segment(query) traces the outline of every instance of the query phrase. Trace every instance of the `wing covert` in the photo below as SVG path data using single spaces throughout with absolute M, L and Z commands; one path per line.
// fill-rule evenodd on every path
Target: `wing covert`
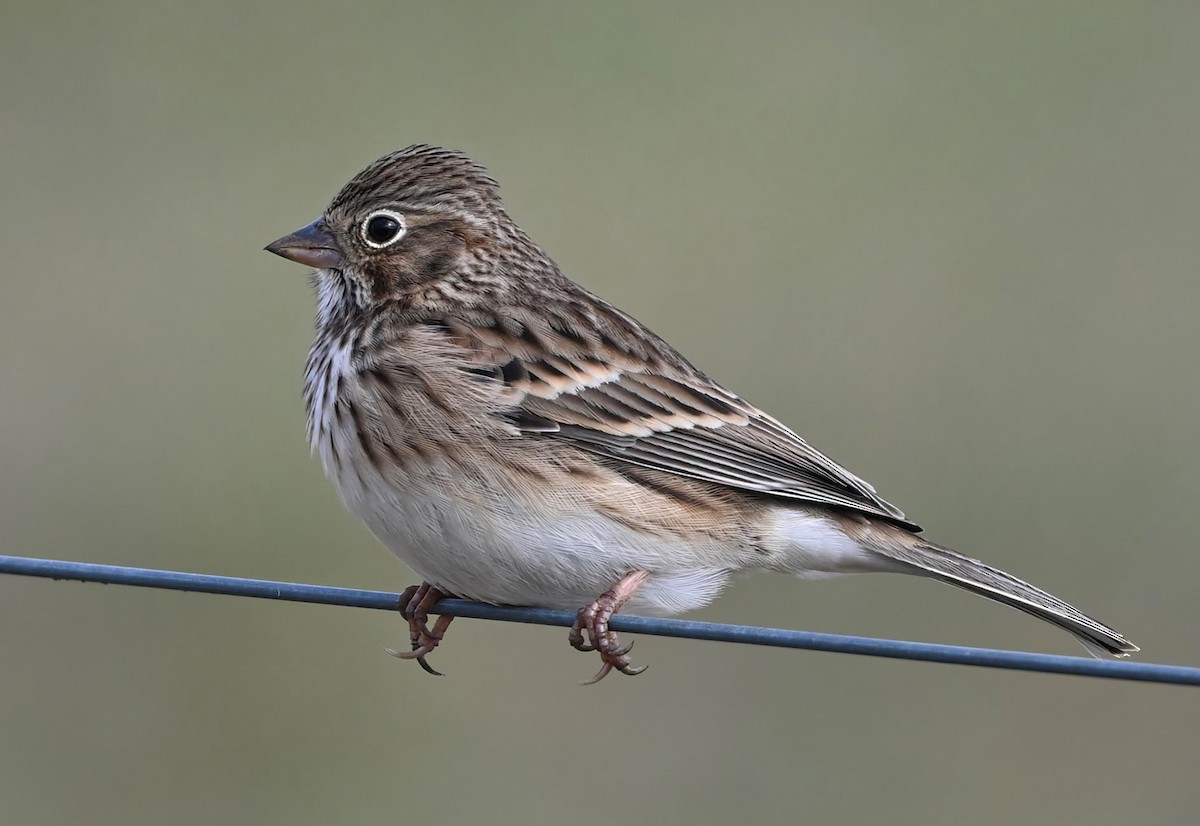
M 472 349 L 485 367 L 473 371 L 502 383 L 507 422 L 533 437 L 562 439 L 607 458 L 767 495 L 858 510 L 918 530 L 899 510 L 878 496 L 873 487 L 818 451 L 784 425 L 712 381 L 662 341 L 624 315 L 604 305 L 613 315 L 547 319 L 544 310 L 536 316 L 511 309 L 496 310 L 497 318 L 449 319 L 442 323 L 456 340 Z

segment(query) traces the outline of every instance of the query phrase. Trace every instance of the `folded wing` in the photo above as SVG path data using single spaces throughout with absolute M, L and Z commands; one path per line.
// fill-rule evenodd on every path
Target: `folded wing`
M 504 416 L 516 430 L 541 437 L 562 439 L 603 457 L 767 495 L 846 508 L 880 517 L 913 530 L 920 530 L 902 512 L 878 496 L 873 487 L 818 451 L 784 425 L 707 378 L 667 345 L 614 309 L 604 307 L 612 315 L 548 319 L 544 313 L 499 312 L 494 316 L 443 321 L 448 333 L 475 353 L 478 365 L 471 372 L 503 384 Z

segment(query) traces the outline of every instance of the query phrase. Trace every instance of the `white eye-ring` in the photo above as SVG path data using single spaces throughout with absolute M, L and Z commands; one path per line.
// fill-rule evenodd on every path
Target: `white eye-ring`
M 405 234 L 407 229 L 404 217 L 399 213 L 389 210 L 377 210 L 366 217 L 361 224 L 361 235 L 365 243 L 372 248 L 379 249 L 392 245 L 401 239 Z

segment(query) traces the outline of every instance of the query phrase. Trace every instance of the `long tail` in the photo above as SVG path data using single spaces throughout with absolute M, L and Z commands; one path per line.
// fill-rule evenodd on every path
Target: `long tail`
M 1000 570 L 894 526 L 884 526 L 874 523 L 870 529 L 857 531 L 859 540 L 876 552 L 916 570 L 912 572 L 940 580 L 1020 610 L 1059 627 L 1074 635 L 1094 657 L 1102 658 L 1108 655 L 1123 657 L 1140 649 L 1122 635 L 1053 595 Z

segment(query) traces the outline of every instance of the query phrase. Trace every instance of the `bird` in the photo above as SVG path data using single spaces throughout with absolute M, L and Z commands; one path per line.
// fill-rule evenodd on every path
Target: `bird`
M 812 579 L 871 571 L 910 574 L 942 581 L 1030 614 L 1073 634 L 1093 656 L 1125 656 L 1139 649 L 1118 632 L 1042 589 L 933 541 L 869 484 L 808 444 L 790 428 L 710 378 L 649 328 L 565 276 L 555 262 L 509 217 L 490 172 L 462 152 L 420 143 L 385 155 L 351 178 L 317 219 L 264 249 L 313 269 L 317 329 L 303 375 L 308 441 L 344 503 L 422 582 L 403 591 L 399 607 L 408 623 L 411 650 L 390 652 L 436 674 L 425 658 L 441 643 L 453 617 L 442 613 L 430 627 L 429 612 L 444 597 L 576 611 L 568 642 L 577 650 L 597 652 L 602 664 L 592 683 L 614 671 L 640 674 L 609 622 L 619 609 L 666 616 L 706 606 L 740 571 L 763 570 Z

